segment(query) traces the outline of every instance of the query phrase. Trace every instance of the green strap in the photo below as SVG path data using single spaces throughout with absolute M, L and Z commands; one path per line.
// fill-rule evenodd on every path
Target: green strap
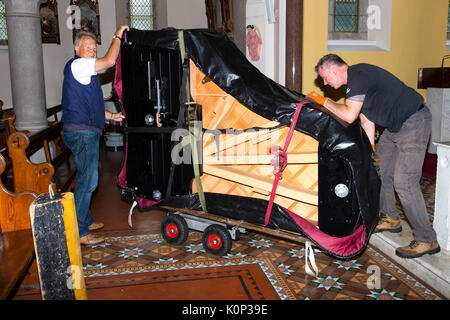
M 184 35 L 183 30 L 180 30 L 178 31 L 179 47 L 182 60 L 182 63 L 184 63 L 185 57 L 185 52 Z
M 189 130 L 191 149 L 194 173 L 198 192 L 199 199 L 204 213 L 208 212 L 207 211 L 205 197 L 203 190 L 202 185 L 200 178 L 200 172 L 199 163 L 200 163 L 198 158 L 199 154 L 199 150 L 197 148 L 197 137 L 202 135 L 196 129 L 195 125 L 195 121 L 191 120 L 195 117 L 192 117 L 189 121 Z M 195 113 L 195 109 L 191 104 L 188 108 L 188 113 Z
M 195 129 L 195 116 L 190 116 L 195 114 L 195 109 L 192 104 L 189 104 L 188 109 L 188 121 L 190 141 L 194 173 L 196 183 L 198 192 L 199 199 L 203 210 L 203 212 L 207 213 L 206 203 L 202 185 L 200 178 L 200 169 L 199 164 L 200 162 L 198 158 L 199 154 L 197 147 L 197 138 L 199 134 Z M 184 35 L 182 30 L 178 31 L 179 45 L 182 62 L 184 66 L 186 56 L 184 40 Z M 186 89 L 187 102 L 190 103 L 190 87 L 189 78 L 187 78 L 185 91 Z M 188 72 L 185 69 L 184 72 Z

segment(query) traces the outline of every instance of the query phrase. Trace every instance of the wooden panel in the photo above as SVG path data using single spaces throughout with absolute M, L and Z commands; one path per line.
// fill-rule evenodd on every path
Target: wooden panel
M 450 88 L 450 68 L 418 68 L 418 83 L 417 85 L 418 89 L 426 89 L 431 87 L 436 88 Z
M 33 257 L 34 249 L 31 229 L 18 231 L 1 233 L 0 234 L 0 300 L 7 299 L 14 286 L 24 273 L 26 269 L 29 265 Z
M 258 174 L 251 173 L 250 170 L 241 169 L 236 166 L 223 166 L 219 165 L 215 166 L 203 164 L 203 170 L 204 172 L 217 177 L 235 182 L 240 184 L 249 186 L 270 192 L 273 184 L 273 179 L 262 176 Z M 317 205 L 317 191 L 313 191 L 281 181 L 278 185 L 277 194 L 285 197 L 315 205 Z
M 5 188 L 0 179 L 0 201 L 1 205 L 0 214 L 0 228 L 2 232 L 22 230 L 31 228 L 29 213 L 29 207 L 36 197 L 35 193 L 29 191 L 18 193 L 11 192 Z M 6 166 L 4 158 L 0 154 L 0 177 Z
M 39 194 L 48 192 L 50 184 L 54 189 L 54 186 L 51 180 L 54 173 L 54 167 L 48 163 L 35 164 L 31 162 L 26 155 L 26 150 L 30 144 L 29 139 L 23 132 L 15 132 L 8 138 L 8 151 L 11 158 L 13 166 L 14 186 L 15 192 L 21 192 L 31 190 Z
M 275 156 L 270 153 L 271 146 L 278 146 L 283 147 L 289 130 L 289 127 L 278 127 L 279 123 L 272 121 L 260 116 L 244 106 L 232 96 L 227 94 L 201 72 L 191 61 L 190 71 L 191 75 L 190 83 L 192 97 L 202 108 L 203 128 L 207 129 L 203 136 L 203 174 L 201 178 L 204 192 L 220 193 L 259 198 L 268 200 L 274 180 L 272 160 Z M 318 215 L 318 140 L 295 130 L 287 150 L 288 158 L 288 163 L 276 191 L 275 202 L 317 225 Z M 193 192 L 197 192 L 195 182 L 192 186 Z
M 68 193 L 61 194 L 59 193 L 52 195 L 47 193 L 39 195 L 30 206 L 30 213 L 36 257 L 41 289 L 42 298 L 45 300 L 68 300 L 79 299 L 86 300 L 86 296 L 78 228 L 76 217 L 73 193 Z
M 30 230 L 31 226 L 29 212 L 29 208 L 36 196 L 33 192 L 25 192 L 17 194 L 11 192 L 4 187 L 0 178 L 0 275 L 0 300 L 6 299 L 16 283 L 21 277 L 31 261 L 33 257 L 34 251 L 33 242 Z M 0 177 L 4 171 L 6 166 L 4 157 L 0 154 Z

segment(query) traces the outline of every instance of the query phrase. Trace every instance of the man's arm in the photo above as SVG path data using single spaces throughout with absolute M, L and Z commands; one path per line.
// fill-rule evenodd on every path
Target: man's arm
M 364 130 L 370 141 L 373 147 L 375 143 L 375 123 L 369 120 L 365 115 L 361 113 L 359 116 L 360 118 L 360 122 L 361 126 Z
M 101 58 L 96 59 L 95 70 L 96 72 L 107 69 L 115 65 L 120 49 L 120 39 L 114 37 L 110 46 L 105 56 Z M 117 113 L 113 113 L 105 110 L 105 119 L 113 121 L 121 122 L 125 117 L 121 112 Z M 122 38 L 124 30 L 129 30 L 129 26 L 123 25 L 116 30 L 115 35 Z
M 96 62 L 95 69 L 96 72 L 107 69 L 115 65 L 120 49 L 120 39 L 114 38 L 105 56 L 101 58 L 97 58 Z M 121 38 L 122 38 L 124 30 L 129 30 L 129 26 L 123 25 L 116 30 L 115 35 Z
M 344 104 L 340 104 L 333 101 L 329 99 L 327 99 L 324 106 L 335 114 L 340 118 L 345 121 L 349 123 L 353 123 L 358 117 L 360 113 L 362 106 L 363 102 L 346 99 Z
M 315 101 L 321 104 L 335 114 L 340 118 L 345 121 L 349 123 L 353 123 L 359 116 L 360 120 L 360 124 L 363 129 L 368 137 L 373 147 L 375 142 L 375 123 L 369 120 L 364 114 L 360 113 L 362 108 L 363 103 L 365 96 L 363 95 L 353 96 L 354 100 L 350 99 L 346 99 L 344 104 L 340 104 L 333 101 L 327 98 L 321 96 L 314 92 L 312 92 L 305 97 L 311 98 Z
M 360 120 L 360 124 L 363 129 L 368 137 L 373 149 L 375 144 L 375 123 L 371 121 L 362 113 L 360 113 L 362 106 L 362 102 L 347 99 L 344 104 L 338 104 L 328 99 L 327 98 L 325 107 L 327 108 L 337 115 L 345 121 L 351 123 L 355 121 L 358 116 Z
M 364 97 L 358 96 L 356 100 L 346 99 L 344 104 L 340 104 L 333 101 L 320 95 L 313 91 L 306 96 L 306 98 L 309 98 L 322 105 L 328 109 L 340 118 L 345 121 L 349 123 L 353 123 L 358 117 L 362 107 L 364 99 Z

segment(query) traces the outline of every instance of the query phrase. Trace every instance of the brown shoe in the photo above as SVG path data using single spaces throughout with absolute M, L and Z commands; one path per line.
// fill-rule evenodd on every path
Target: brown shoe
M 400 247 L 396 249 L 396 255 L 403 258 L 416 258 L 421 256 L 425 254 L 434 254 L 440 252 L 440 248 L 438 242 L 434 242 L 430 243 L 420 242 L 413 240 L 408 246 Z
M 388 231 L 392 233 L 398 233 L 402 231 L 402 227 L 400 223 L 400 219 L 393 219 L 386 214 L 384 214 L 381 218 L 377 226 L 374 231 L 374 233 L 376 233 L 384 231 Z
M 104 226 L 105 225 L 101 222 L 94 222 L 87 228 L 91 231 L 97 230 L 103 228 Z
M 89 234 L 85 236 L 80 238 L 80 243 L 84 245 L 93 245 L 101 243 L 105 240 L 103 236 L 95 235 L 93 234 Z

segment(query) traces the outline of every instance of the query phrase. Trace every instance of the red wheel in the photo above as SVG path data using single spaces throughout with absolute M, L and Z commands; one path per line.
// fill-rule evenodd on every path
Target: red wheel
M 222 241 L 220 237 L 216 234 L 210 234 L 208 238 L 208 244 L 212 249 L 216 250 L 220 249 L 222 245 Z
M 161 232 L 163 237 L 165 241 L 171 244 L 177 245 L 181 245 L 187 240 L 189 231 L 187 224 L 184 218 L 176 214 L 169 214 L 162 223 L 161 228 Z
M 202 241 L 204 247 L 207 252 L 215 255 L 222 256 L 228 253 L 232 246 L 232 239 L 230 234 L 226 228 L 220 225 L 212 224 L 205 229 L 203 234 Z
M 169 223 L 166 227 L 166 234 L 171 238 L 176 238 L 178 236 L 179 232 L 177 225 L 173 223 Z

